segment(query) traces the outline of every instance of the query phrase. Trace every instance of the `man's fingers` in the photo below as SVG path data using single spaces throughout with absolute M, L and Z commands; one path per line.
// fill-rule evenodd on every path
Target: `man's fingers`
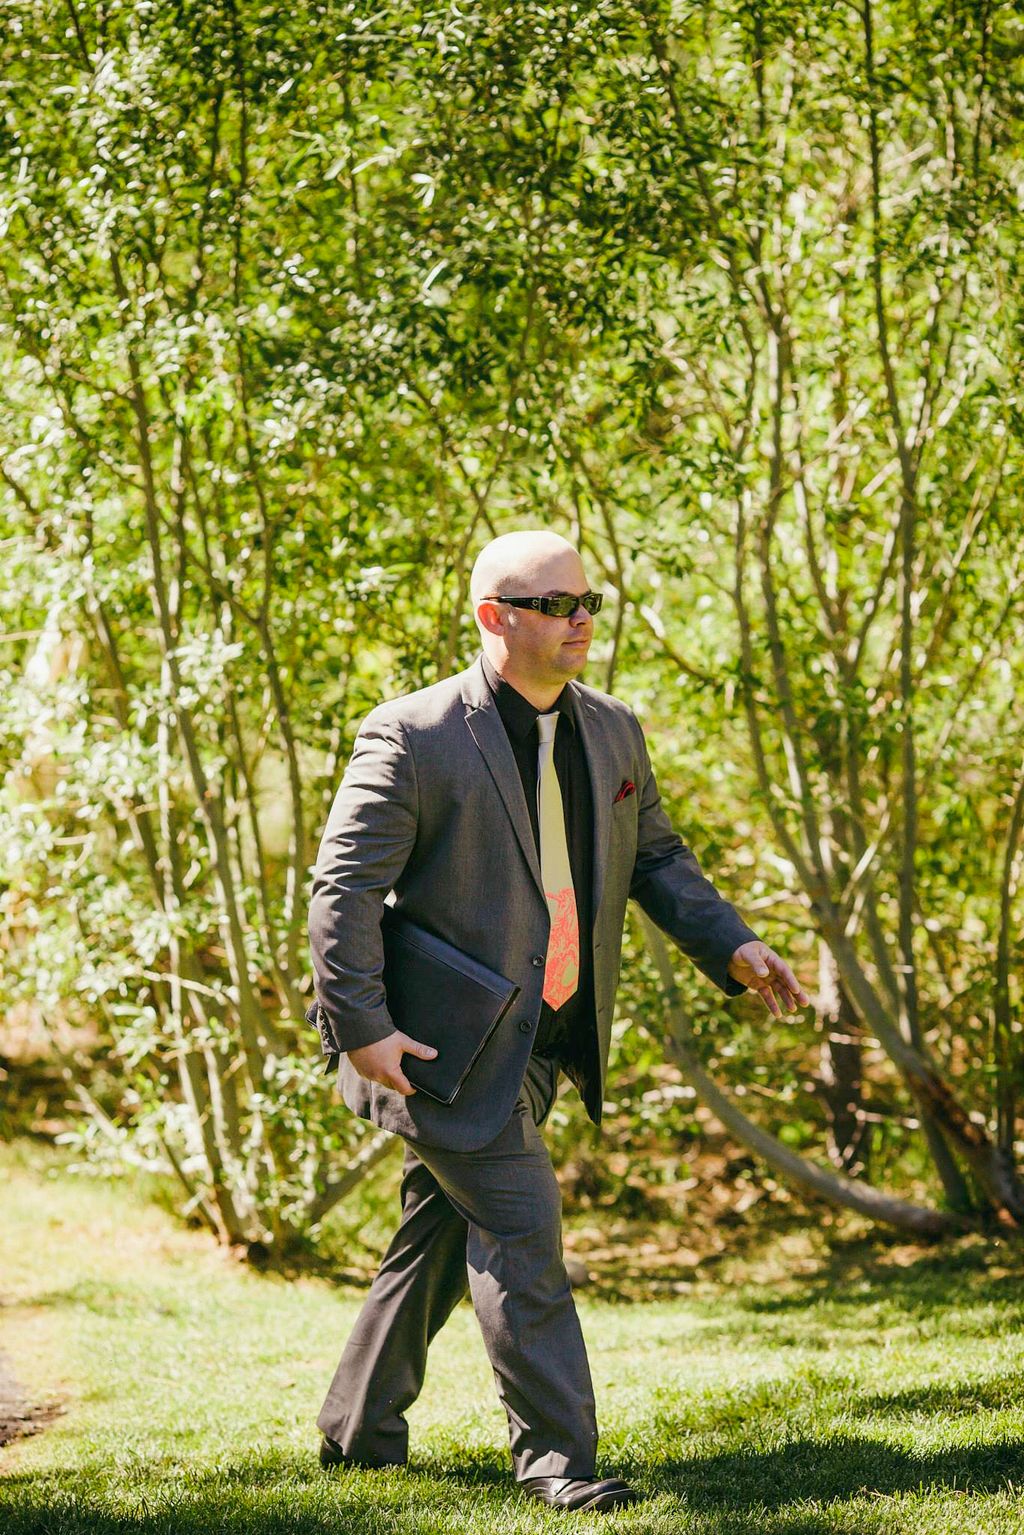
M 387 1086 L 403 1096 L 410 1096 L 414 1094 L 416 1089 L 408 1080 L 400 1068 L 395 1068 L 383 1085 Z
M 765 944 L 756 949 L 752 944 L 746 946 L 750 953 L 745 955 L 742 948 L 737 952 L 740 957 L 731 971 L 738 979 L 745 980 L 745 972 L 753 978 L 745 983 L 758 992 L 768 1009 L 777 1017 L 784 1011 L 795 1011 L 809 1002 L 809 998 L 794 973 L 781 957 Z
M 399 1035 L 400 1055 L 409 1054 L 423 1060 L 432 1060 L 438 1053 L 435 1048 L 404 1035 Z M 416 1090 L 402 1071 L 399 1058 L 383 1083 L 405 1097 L 413 1095 Z
M 795 1009 L 795 998 L 776 976 L 771 981 L 754 986 L 766 1006 L 776 1017 L 781 1017 L 783 1012 Z
M 767 945 L 757 941 L 740 947 L 735 953 L 730 972 L 764 996 L 767 1004 L 766 989 L 773 989 L 787 1011 L 809 1004 L 810 999 L 793 971 L 780 956 Z M 753 980 L 745 980 L 748 973 Z
M 770 984 L 775 987 L 787 1010 L 796 1010 L 799 1006 L 808 1004 L 809 999 L 795 974 L 782 958 L 773 951 L 768 949 L 765 959 L 770 968 L 774 973 Z
M 777 956 L 774 956 L 776 969 L 784 985 L 795 1000 L 802 1000 L 805 1004 L 809 999 L 795 974 L 787 964 Z
M 416 1090 L 402 1071 L 402 1057 L 406 1052 L 424 1060 L 433 1059 L 438 1053 L 435 1048 L 410 1038 L 399 1031 L 395 1031 L 383 1040 L 348 1053 L 352 1064 L 365 1080 L 376 1082 L 405 1096 L 411 1096 Z
M 775 1017 L 781 1016 L 781 1008 L 773 990 L 769 987 L 760 988 L 760 994 L 765 1004 Z
M 404 1053 L 409 1053 L 423 1060 L 430 1060 L 436 1057 L 437 1051 L 434 1047 L 424 1044 L 405 1036 L 402 1048 Z

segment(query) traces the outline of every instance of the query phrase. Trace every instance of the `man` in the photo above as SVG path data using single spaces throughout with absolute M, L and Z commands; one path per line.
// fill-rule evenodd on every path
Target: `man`
M 575 1083 L 595 1124 L 600 1121 L 626 902 L 631 895 L 717 986 L 732 995 L 753 986 L 774 1014 L 808 1000 L 789 967 L 753 933 L 707 880 L 663 813 L 641 726 L 625 703 L 574 681 L 585 667 L 600 598 L 590 591 L 578 551 L 551 532 L 514 532 L 483 548 L 472 571 L 471 592 L 483 653 L 465 672 L 373 709 L 361 725 L 318 852 L 310 913 L 310 938 L 326 1048 L 340 1051 L 339 1084 L 349 1108 L 406 1139 L 402 1219 L 346 1347 L 319 1417 L 322 1465 L 404 1464 L 409 1439 L 404 1414 L 422 1386 L 428 1345 L 468 1286 L 508 1418 L 515 1475 L 525 1492 L 553 1508 L 607 1510 L 636 1497 L 621 1480 L 595 1477 L 597 1430 L 588 1361 L 562 1257 L 559 1189 L 539 1130 L 553 1102 L 560 1070 Z M 403 1057 L 436 1054 L 392 1024 L 382 982 L 382 907 L 392 890 L 398 910 L 522 987 L 450 1106 L 416 1092 L 403 1071 Z

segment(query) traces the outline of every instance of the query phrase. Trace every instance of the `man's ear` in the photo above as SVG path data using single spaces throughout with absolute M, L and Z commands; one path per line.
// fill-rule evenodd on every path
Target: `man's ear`
M 476 606 L 476 613 L 477 621 L 487 632 L 498 635 L 503 634 L 505 625 L 503 613 L 497 603 L 487 600 L 481 600 Z

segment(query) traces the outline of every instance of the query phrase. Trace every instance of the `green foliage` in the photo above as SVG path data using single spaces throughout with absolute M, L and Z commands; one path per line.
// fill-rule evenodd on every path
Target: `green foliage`
M 467 574 L 478 544 L 508 526 L 552 524 L 572 535 L 609 599 L 590 677 L 630 700 L 645 723 L 672 816 L 721 887 L 810 978 L 823 947 L 849 938 L 840 984 L 861 966 L 879 1014 L 862 1020 L 869 1095 L 884 1172 L 921 1174 L 895 1072 L 874 1038 L 887 1019 L 910 1032 L 1013 1152 L 1020 1073 L 1015 903 L 1022 437 L 1020 390 L 1021 22 L 1014 8 L 630 3 L 461 8 L 349 3 L 66 6 L 16 0 L 5 13 L 0 171 L 0 501 L 5 644 L 0 719 L 4 1008 L 38 1008 L 93 1101 L 88 1141 L 179 1169 L 190 1204 L 230 1241 L 287 1244 L 312 1221 L 337 1171 L 363 1143 L 307 1063 L 305 900 L 319 833 L 359 719 L 378 699 L 444 677 L 475 653 Z M 692 976 L 683 989 L 704 1059 L 789 1143 L 811 1149 L 826 1117 L 815 1084 L 819 1037 L 722 1005 Z M 625 1097 L 609 1132 L 623 1140 L 656 1118 L 670 1151 L 695 1131 L 689 1100 L 667 1097 L 652 1075 L 660 996 L 631 939 L 614 1060 Z M 566 1109 L 563 1155 L 590 1132 Z

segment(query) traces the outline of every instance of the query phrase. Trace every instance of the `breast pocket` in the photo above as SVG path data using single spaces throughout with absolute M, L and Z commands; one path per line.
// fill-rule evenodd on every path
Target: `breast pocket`
M 621 857 L 625 853 L 635 852 L 638 834 L 637 796 L 635 794 L 613 803 L 609 839 L 611 845 Z
M 637 819 L 638 801 L 638 796 L 635 792 L 614 802 L 612 808 L 613 825 L 620 824 L 627 824 L 631 821 L 635 824 Z

